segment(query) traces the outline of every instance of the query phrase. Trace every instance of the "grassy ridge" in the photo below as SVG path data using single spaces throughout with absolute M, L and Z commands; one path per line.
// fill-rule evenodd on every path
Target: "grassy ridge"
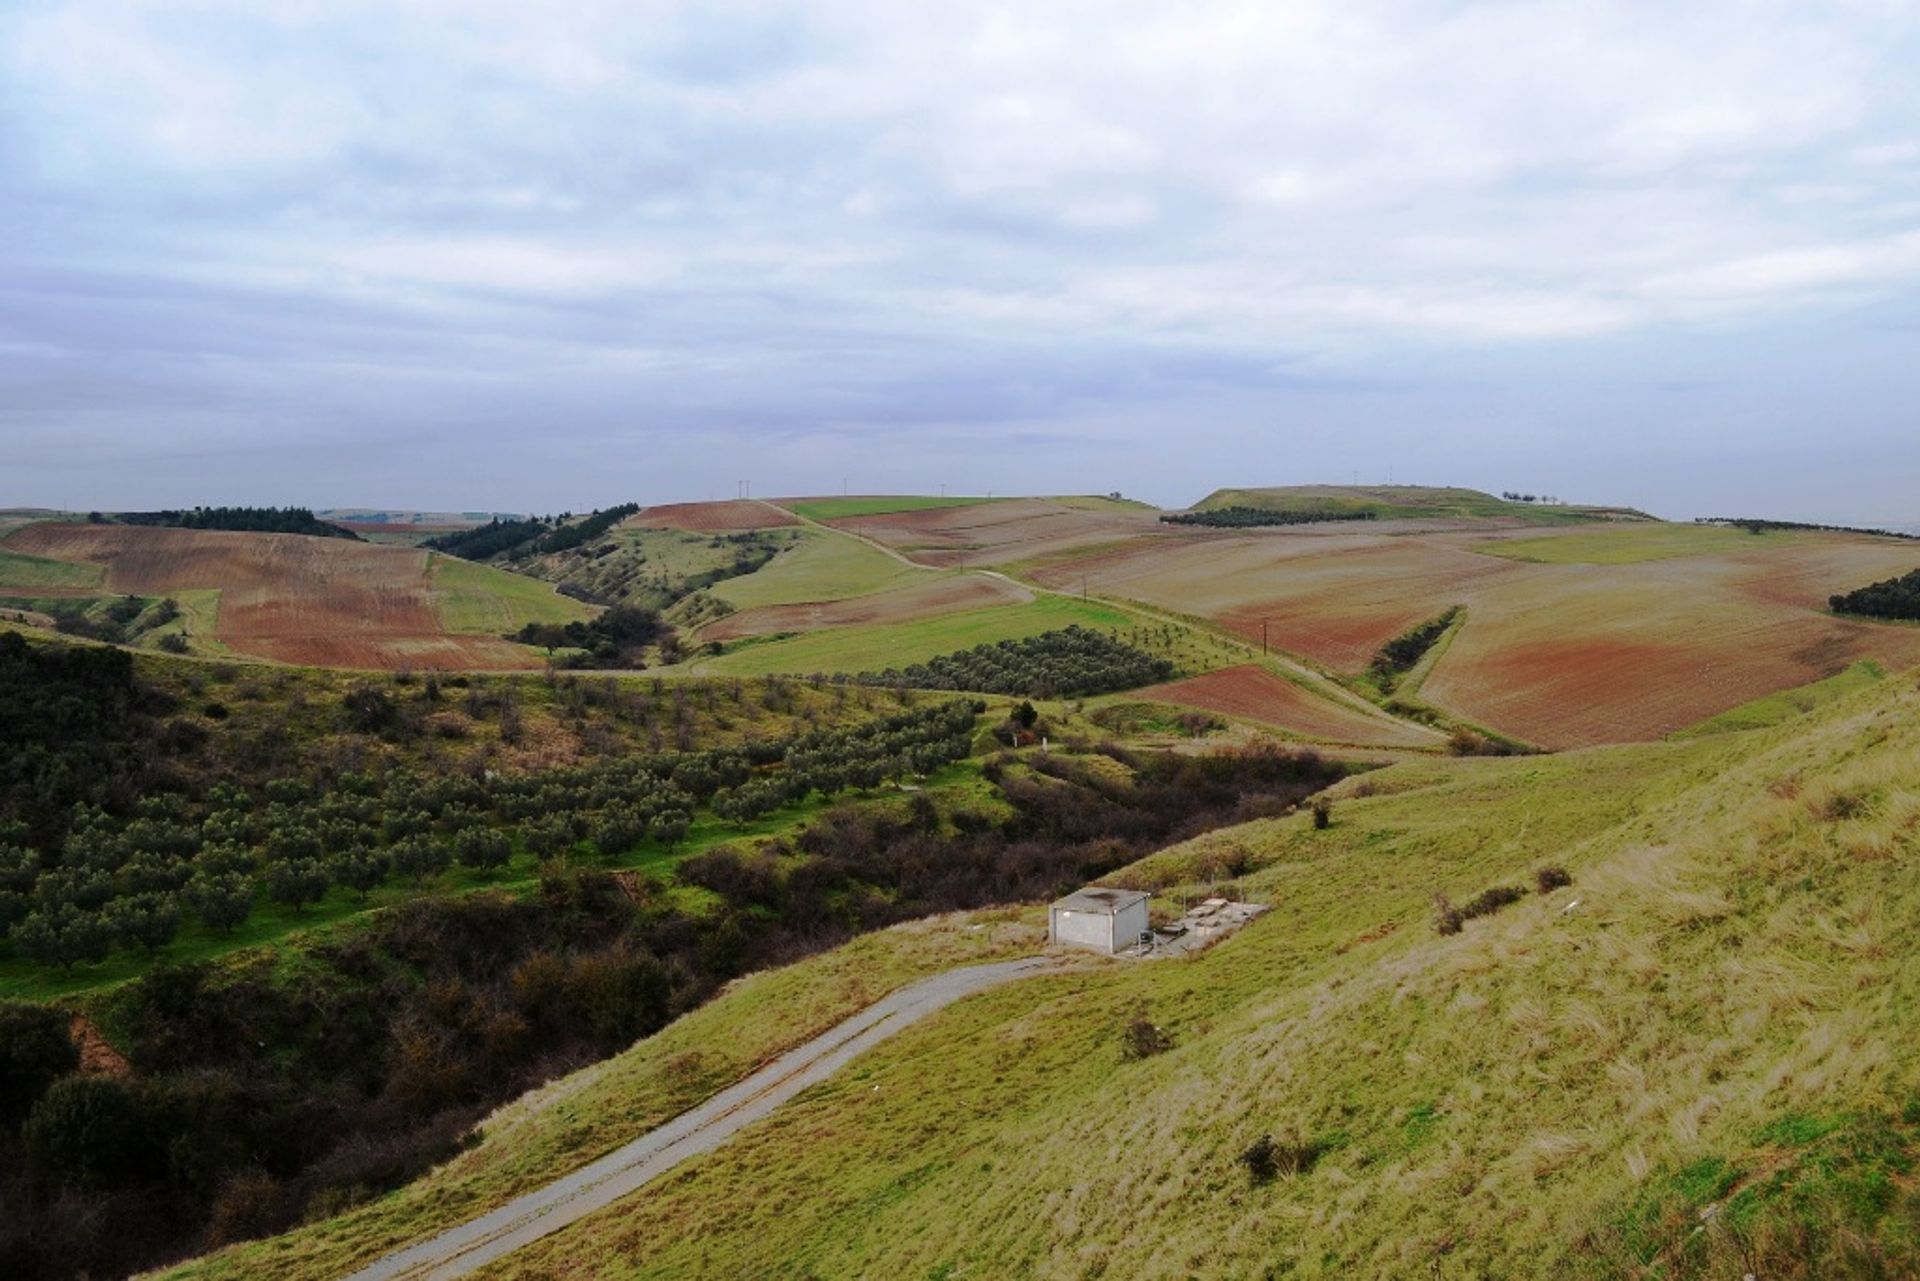
M 1371 511 L 1379 518 L 1517 519 L 1531 524 L 1554 525 L 1583 523 L 1595 519 L 1596 509 L 1570 506 L 1552 506 L 1511 502 L 1474 489 L 1416 486 L 1306 486 L 1220 489 L 1195 504 L 1193 510 L 1208 511 L 1237 506 L 1302 511 L 1347 512 Z
M 1920 1152 L 1920 1060 L 1910 1029 L 1920 997 L 1920 882 L 1904 872 L 1920 849 L 1920 691 L 1887 681 L 1773 730 L 1516 760 L 1435 760 L 1404 764 L 1344 784 L 1326 832 L 1300 817 L 1255 821 L 1149 857 L 1120 879 L 1159 891 L 1162 906 L 1225 873 L 1274 911 L 1192 962 L 1112 965 L 987 992 L 906 1031 L 731 1144 L 617 1206 L 490 1268 L 489 1277 L 630 1275 L 643 1258 L 647 1276 L 1332 1276 L 1907 1275 L 1920 1260 L 1920 1218 L 1907 1172 Z M 220 1257 L 187 1275 L 325 1277 L 577 1165 L 662 1117 L 659 1076 L 668 1051 L 693 1065 L 739 1063 L 730 1040 L 772 1015 L 737 992 L 579 1083 L 496 1121 L 483 1143 L 425 1183 L 344 1219 Z M 1525 899 L 1446 938 L 1430 928 L 1428 898 L 1436 889 L 1460 899 L 1499 884 L 1528 884 Z M 1264 1184 L 1250 1183 L 1236 1157 L 1264 1132 L 1297 1142 L 1309 1168 Z M 1143 1012 L 1170 1035 L 1173 1048 L 1138 1063 L 1120 1054 L 1126 1021 Z M 769 976 L 827 1003 L 845 990 L 821 968 Z M 1529 874 L 1548 861 L 1571 871 L 1573 886 L 1535 896 Z M 891 952 L 897 934 L 862 942 Z

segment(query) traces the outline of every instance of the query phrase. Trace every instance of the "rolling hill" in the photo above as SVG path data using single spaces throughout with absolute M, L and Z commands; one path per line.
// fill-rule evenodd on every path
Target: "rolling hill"
M 1900 1276 L 1920 1267 L 1913 1165 L 1920 1156 L 1920 1066 L 1910 1020 L 1920 989 L 1920 892 L 1909 870 L 1920 853 L 1920 696 L 1905 679 L 1881 683 L 1770 728 L 1538 758 L 1409 762 L 1342 783 L 1324 832 L 1302 817 L 1264 819 L 1175 846 L 1109 878 L 1152 890 L 1163 912 L 1210 888 L 1223 864 L 1235 868 L 1233 890 L 1273 910 L 1194 960 L 1108 962 L 987 992 L 915 1025 L 721 1148 L 611 1207 L 488 1267 L 487 1277 L 707 1276 L 1547 1277 Z M 574 1168 L 898 984 L 959 960 L 951 939 L 992 939 L 974 957 L 1017 954 L 1027 937 L 1001 914 L 888 932 L 792 968 L 755 976 L 655 1039 L 493 1115 L 476 1145 L 422 1182 L 347 1215 L 179 1269 L 179 1278 L 331 1277 Z M 1437 932 L 1432 899 L 1513 885 L 1517 899 L 1452 933 Z M 1136 1019 L 1161 1029 L 1145 1058 L 1124 1051 Z
M 17 527 L 0 544 L 0 602 L 50 614 L 88 616 L 132 597 L 137 621 L 162 600 L 176 603 L 169 622 L 137 633 L 145 644 L 173 635 L 191 652 L 249 657 L 273 661 L 362 668 L 526 668 L 541 665 L 542 654 L 499 638 L 526 622 L 565 622 L 594 612 L 534 580 L 412 548 L 292 535 L 42 521 Z

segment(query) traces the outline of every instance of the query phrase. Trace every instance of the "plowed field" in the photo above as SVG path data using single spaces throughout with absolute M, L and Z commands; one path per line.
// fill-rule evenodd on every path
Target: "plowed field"
M 772 505 L 752 500 L 723 501 L 669 504 L 649 507 L 629 518 L 627 525 L 644 528 L 667 528 L 698 532 L 725 532 L 787 527 L 801 523 L 793 515 Z
M 827 523 L 901 551 L 922 564 L 942 566 L 984 566 L 1041 558 L 1119 539 L 1173 536 L 1174 528 L 1160 524 L 1156 512 L 1101 500 L 1014 499 L 966 506 L 936 508 L 834 519 Z
M 1270 644 L 1346 674 L 1363 671 L 1384 641 L 1455 604 L 1467 607 L 1465 624 L 1420 690 L 1420 698 L 1462 717 L 1549 748 L 1653 738 L 1763 695 L 1822 679 L 1860 658 L 1878 659 L 1894 670 L 1920 664 L 1920 629 L 1836 619 L 1823 611 L 1826 596 L 1916 568 L 1920 548 L 1889 540 L 1820 533 L 1727 541 L 1721 550 L 1637 560 L 1611 546 L 1607 554 L 1626 563 L 1532 563 L 1478 553 L 1486 534 L 1288 531 L 1132 543 L 1054 562 L 1034 574 L 1045 585 L 1072 590 L 1085 579 L 1092 591 L 1213 618 L 1256 642 L 1264 625 Z M 1608 532 L 1608 538 L 1671 539 L 1671 527 L 1652 525 Z M 1574 528 L 1564 537 L 1593 539 L 1593 533 Z
M 103 567 L 107 591 L 151 596 L 206 588 L 220 591 L 215 637 L 236 653 L 290 663 L 367 668 L 522 668 L 540 665 L 538 654 L 491 636 L 450 635 L 444 627 L 428 577 L 429 553 L 420 550 L 291 535 L 42 523 L 22 529 L 7 541 L 10 551 Z
M 1249 664 L 1223 669 L 1139 691 L 1132 697 L 1249 719 L 1312 738 L 1357 745 L 1397 747 L 1433 747 L 1441 737 L 1420 727 L 1348 709 L 1317 696 L 1257 665 Z

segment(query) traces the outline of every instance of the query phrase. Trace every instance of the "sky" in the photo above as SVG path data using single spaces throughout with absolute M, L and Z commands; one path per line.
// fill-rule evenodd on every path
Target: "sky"
M 0 11 L 0 504 L 114 509 L 228 503 L 557 511 L 640 501 L 843 492 L 1110 492 L 1181 506 L 1220 486 L 1395 479 L 1634 504 L 1670 517 L 1725 514 L 1908 525 L 1920 512 L 1920 5 L 1899 0 L 1633 2 L 1268 0 L 1258 3 L 661 3 L 525 0 L 9 0 Z

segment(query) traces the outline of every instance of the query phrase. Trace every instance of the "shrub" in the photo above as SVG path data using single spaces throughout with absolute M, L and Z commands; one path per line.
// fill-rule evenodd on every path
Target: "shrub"
M 1547 865 L 1536 870 L 1535 877 L 1537 889 L 1540 894 L 1547 894 L 1555 889 L 1571 885 L 1572 879 L 1569 873 L 1562 867 L 1555 865 Z
M 1469 919 L 1489 915 L 1503 907 L 1524 898 L 1525 892 L 1522 888 L 1514 886 L 1496 886 L 1483 891 L 1472 899 L 1461 909 L 1464 916 Z
M 1251 1182 L 1263 1185 L 1279 1175 L 1291 1177 L 1311 1170 L 1325 1150 L 1325 1144 L 1291 1135 L 1276 1140 L 1269 1134 L 1263 1134 L 1236 1158 L 1248 1170 Z
M 78 1067 L 78 1053 L 69 1036 L 67 1017 L 56 1009 L 27 1002 L 0 1000 L 0 1121 L 9 1126 L 18 1123 L 56 1080 Z
M 1465 919 L 1463 913 L 1453 905 L 1445 894 L 1436 892 L 1433 897 L 1435 932 L 1442 936 L 1451 936 L 1461 932 Z
M 1174 1043 L 1171 1034 L 1151 1021 L 1142 1010 L 1129 1020 L 1124 1030 L 1122 1044 L 1122 1058 L 1132 1061 L 1142 1060 L 1170 1050 Z
M 1312 805 L 1312 821 L 1314 830 L 1325 830 L 1330 827 L 1332 814 L 1332 802 L 1322 797 L 1315 799 Z
M 109 1187 L 137 1176 L 147 1163 L 149 1130 L 132 1089 L 113 1077 L 70 1075 L 54 1083 L 33 1107 L 23 1129 L 24 1144 L 35 1173 L 50 1182 L 81 1187 Z

